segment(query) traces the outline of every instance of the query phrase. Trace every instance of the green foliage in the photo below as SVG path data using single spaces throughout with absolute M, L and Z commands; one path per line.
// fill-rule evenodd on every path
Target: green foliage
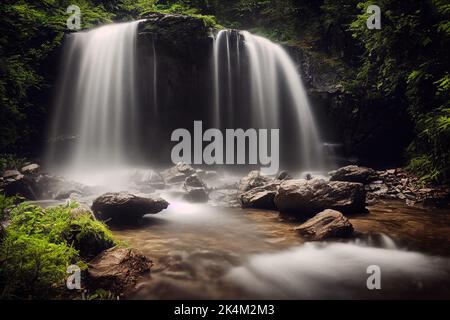
M 66 270 L 68 265 L 75 263 L 84 269 L 85 265 L 82 259 L 88 260 L 100 252 L 115 245 L 111 232 L 102 223 L 92 219 L 89 213 L 80 209 L 75 203 L 44 209 L 38 206 L 27 203 L 21 203 L 11 211 L 11 223 L 6 230 L 7 235 L 0 246 L 0 296 L 4 298 L 34 298 L 51 297 L 58 294 L 58 289 L 62 286 L 67 275 Z
M 36 0 L 16 0 L 4 2 L 0 5 L 0 14 L 2 18 L 0 22 L 1 33 L 0 38 L 0 121 L 2 128 L 0 135 L 0 150 L 19 151 L 23 152 L 19 146 L 29 144 L 32 137 L 40 136 L 43 131 L 42 125 L 45 112 L 48 106 L 44 105 L 46 90 L 51 83 L 53 71 L 49 68 L 52 64 L 48 60 L 54 51 L 61 43 L 63 36 L 67 32 L 66 21 L 69 16 L 66 12 L 66 8 L 74 2 L 67 0 L 48 0 L 44 1 Z M 83 27 L 88 28 L 102 22 L 111 20 L 111 15 L 104 10 L 102 5 L 96 5 L 86 0 L 80 0 L 76 2 L 82 11 Z
M 24 166 L 25 162 L 26 164 L 26 159 L 18 156 L 14 154 L 0 154 L 0 172 L 2 172 L 6 170 L 16 169 L 17 170 Z
M 448 52 L 450 36 L 448 25 L 450 17 L 450 10 L 447 1 L 425 1 L 409 3 L 407 7 L 395 0 L 384 0 L 375 2 L 382 8 L 382 30 L 370 30 L 365 26 L 369 14 L 365 13 L 368 5 L 376 4 L 372 1 L 361 2 L 358 6 L 363 13 L 356 18 L 351 25 L 352 36 L 364 46 L 364 50 L 357 78 L 360 87 L 366 94 L 365 98 L 374 98 L 383 101 L 392 101 L 400 108 L 408 112 L 415 124 L 416 137 L 407 151 L 411 160 L 408 168 L 421 176 L 424 182 L 450 183 L 450 148 L 449 99 L 450 85 Z
M 7 210 L 11 208 L 17 203 L 18 199 L 17 197 L 7 197 L 0 193 L 0 220 L 1 222 L 4 218 L 6 211 Z
M 26 203 L 22 203 L 11 212 L 11 227 L 25 234 L 30 235 L 47 238 L 51 243 L 65 243 L 77 249 L 83 258 L 91 258 L 100 252 L 115 245 L 115 243 L 111 233 L 103 223 L 92 219 L 89 213 L 73 214 L 73 209 L 78 208 L 78 204 L 74 203 L 50 208 L 44 210 L 40 207 Z
M 65 279 L 67 266 L 71 264 L 77 252 L 72 248 L 64 244 L 55 244 L 48 241 L 47 239 L 36 236 L 27 235 L 13 229 L 9 229 L 6 237 L 3 241 L 0 247 L 0 259 L 1 263 L 0 272 L 0 297 L 4 299 L 7 298 L 29 298 L 46 297 L 52 294 L 52 291 L 63 284 Z

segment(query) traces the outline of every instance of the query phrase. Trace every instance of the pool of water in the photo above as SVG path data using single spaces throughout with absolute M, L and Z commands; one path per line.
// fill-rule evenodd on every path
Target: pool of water
M 190 298 L 213 299 L 263 299 L 268 298 L 283 299 L 386 298 L 450 298 L 450 215 L 448 210 L 432 210 L 408 207 L 399 202 L 385 202 L 369 207 L 369 214 L 350 217 L 358 236 L 342 242 L 306 243 L 292 230 L 298 223 L 281 220 L 276 212 L 215 207 L 209 204 L 194 204 L 185 202 L 178 197 L 165 194 L 171 206 L 160 214 L 146 216 L 144 224 L 140 226 L 113 229 L 116 237 L 141 251 L 155 263 L 150 275 L 139 282 L 134 290 L 126 296 L 130 299 L 173 299 Z M 369 276 L 367 268 L 373 265 L 379 266 L 381 273 L 381 290 L 369 290 L 366 283 Z

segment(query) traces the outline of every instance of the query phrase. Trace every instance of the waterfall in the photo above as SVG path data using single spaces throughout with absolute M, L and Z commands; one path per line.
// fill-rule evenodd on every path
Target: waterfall
M 212 72 L 213 80 L 210 85 L 211 66 L 206 58 L 204 63 L 194 60 L 192 69 L 181 56 L 174 56 L 167 39 L 154 34 L 150 38 L 142 37 L 138 53 L 137 42 L 138 21 L 126 23 L 115 23 L 84 32 L 75 33 L 68 36 L 64 47 L 62 72 L 58 86 L 48 154 L 48 164 L 52 169 L 75 175 L 79 172 L 85 174 L 102 170 L 129 168 L 135 165 L 152 165 L 156 154 L 153 150 L 166 150 L 170 142 L 170 132 L 175 129 L 167 126 L 187 127 L 192 125 L 192 119 L 210 122 L 212 114 L 212 126 L 219 129 L 232 128 L 281 129 L 281 141 L 288 158 L 298 152 L 296 166 L 309 170 L 324 170 L 321 143 L 305 90 L 294 63 L 282 47 L 264 38 L 245 31 L 222 30 L 214 37 L 212 61 Z M 190 83 L 184 85 L 180 75 L 189 77 Z M 213 101 L 209 104 L 205 101 L 209 98 Z M 191 90 L 183 92 L 185 86 Z
M 281 117 L 285 112 L 289 112 L 290 121 L 289 126 L 293 126 L 299 137 L 297 146 L 293 148 L 300 151 L 302 167 L 309 170 L 314 169 L 324 169 L 324 159 L 322 145 L 305 89 L 293 61 L 282 47 L 263 37 L 254 35 L 246 31 L 221 30 L 214 39 L 213 59 L 214 101 L 214 121 L 218 127 L 232 128 L 237 126 L 236 121 L 230 121 L 230 115 L 238 115 L 234 118 L 244 117 L 242 109 L 244 103 L 248 102 L 248 108 L 250 112 L 250 119 L 246 122 L 257 128 L 283 128 Z M 240 47 L 241 39 L 243 39 L 244 45 L 241 51 Z M 231 42 L 230 37 L 236 37 L 235 41 Z M 236 103 L 236 95 L 241 100 Z M 247 65 L 243 66 L 244 59 Z M 247 84 L 241 83 L 247 80 Z M 230 47 L 233 42 L 234 46 Z
M 59 96 L 56 102 L 51 137 L 56 140 L 70 136 L 74 139 L 69 148 L 65 151 L 67 160 L 61 161 L 60 152 L 51 147 L 49 153 L 49 164 L 57 167 L 63 165 L 64 169 L 71 171 L 80 171 L 97 168 L 116 167 L 129 162 L 137 155 L 138 148 L 135 144 L 137 133 L 134 129 L 138 116 L 135 86 L 136 40 L 137 28 L 140 21 L 107 25 L 85 32 L 80 32 L 70 35 L 67 40 L 64 56 L 64 67 L 59 92 Z M 154 72 L 156 78 L 156 66 Z

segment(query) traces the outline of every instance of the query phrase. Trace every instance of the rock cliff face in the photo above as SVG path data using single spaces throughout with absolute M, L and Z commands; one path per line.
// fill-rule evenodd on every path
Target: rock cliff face
M 412 136 L 413 128 L 405 110 L 400 109 L 397 105 L 387 103 L 382 105 L 369 99 L 365 99 L 364 104 L 346 91 L 340 83 L 344 80 L 349 80 L 348 69 L 343 63 L 335 59 L 331 59 L 310 49 L 297 46 L 285 46 L 289 53 L 296 62 L 300 71 L 314 109 L 315 116 L 325 142 L 336 142 L 342 144 L 338 151 L 337 164 L 342 165 L 357 161 L 361 164 L 377 167 L 385 167 L 401 165 L 404 151 Z
M 195 119 L 206 121 L 210 118 L 210 111 L 212 86 L 211 59 L 213 39 L 210 28 L 206 27 L 203 20 L 181 15 L 154 13 L 144 18 L 148 19 L 139 25 L 137 44 L 137 59 L 139 103 L 142 114 L 140 127 L 144 130 L 141 135 L 140 145 L 159 146 L 161 151 L 156 154 L 148 154 L 143 156 L 165 164 L 169 159 L 163 157 L 169 155 L 171 146 L 167 143 L 160 143 L 170 141 L 170 133 L 177 128 L 190 127 Z M 166 129 L 162 132 L 155 130 L 156 127 Z

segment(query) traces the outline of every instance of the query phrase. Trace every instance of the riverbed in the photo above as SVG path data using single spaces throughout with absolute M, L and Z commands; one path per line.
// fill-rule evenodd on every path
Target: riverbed
M 149 276 L 139 281 L 135 289 L 125 296 L 130 299 L 364 299 L 429 298 L 450 298 L 450 213 L 448 209 L 426 209 L 419 207 L 409 207 L 398 201 L 382 201 L 368 208 L 368 213 L 349 217 L 356 230 L 356 238 L 322 243 L 306 243 L 292 230 L 298 223 L 281 219 L 277 212 L 258 210 L 219 207 L 208 204 L 193 204 L 172 196 L 169 208 L 160 214 L 146 216 L 142 226 L 116 228 L 112 231 L 119 240 L 139 250 L 151 259 L 154 263 Z M 381 289 L 369 290 L 366 283 L 369 276 L 367 268 L 373 265 L 379 266 L 381 273 Z

